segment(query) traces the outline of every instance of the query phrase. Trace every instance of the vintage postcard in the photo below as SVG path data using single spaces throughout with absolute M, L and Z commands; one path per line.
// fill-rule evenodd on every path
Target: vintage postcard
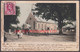
M 1 1 L 1 50 L 4 51 L 79 51 L 79 1 Z

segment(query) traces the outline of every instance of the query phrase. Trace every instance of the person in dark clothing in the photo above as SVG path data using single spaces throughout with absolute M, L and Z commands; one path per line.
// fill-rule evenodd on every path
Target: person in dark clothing
M 4 43 L 7 39 L 4 34 Z
M 29 29 L 27 29 L 29 28 L 25 29 L 25 34 L 29 35 Z

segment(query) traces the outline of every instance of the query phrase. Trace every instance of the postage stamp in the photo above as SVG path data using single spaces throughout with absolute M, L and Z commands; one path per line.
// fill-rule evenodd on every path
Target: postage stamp
M 43 1 L 45 2 L 41 1 L 2 1 L 1 4 L 1 50 L 4 51 L 79 51 L 79 1 Z
M 16 15 L 16 13 L 15 2 L 5 2 L 5 15 Z

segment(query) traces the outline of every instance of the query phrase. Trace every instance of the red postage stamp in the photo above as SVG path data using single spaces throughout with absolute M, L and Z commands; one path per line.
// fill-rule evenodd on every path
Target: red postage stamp
M 5 15 L 15 15 L 16 14 L 15 3 L 16 2 L 5 2 Z

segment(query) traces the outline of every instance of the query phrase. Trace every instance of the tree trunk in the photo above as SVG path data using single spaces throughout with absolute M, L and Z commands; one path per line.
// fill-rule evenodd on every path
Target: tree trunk
M 59 35 L 62 35 L 63 34 L 62 30 L 63 22 L 63 18 L 61 14 L 62 13 L 58 11 L 58 25 L 59 31 Z
M 61 27 L 59 30 L 59 35 L 62 35 L 63 34 L 62 29 Z
M 64 21 L 60 20 L 58 22 L 59 34 L 60 35 L 64 34 L 63 33 L 62 30 L 63 22 Z

